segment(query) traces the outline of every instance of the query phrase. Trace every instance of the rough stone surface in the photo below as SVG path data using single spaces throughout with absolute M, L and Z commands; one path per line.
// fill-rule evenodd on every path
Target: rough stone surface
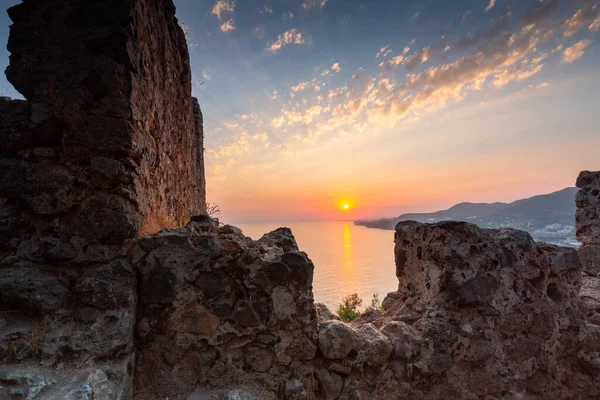
M 10 371 L 22 371 L 22 376 L 0 381 L 0 385 L 17 384 L 13 391 L 23 391 L 23 398 L 66 399 L 129 399 L 135 361 L 134 332 L 144 326 L 136 323 L 138 274 L 130 260 L 131 241 L 144 232 L 155 232 L 166 226 L 184 226 L 192 215 L 205 213 L 202 116 L 197 102 L 191 96 L 191 77 L 186 43 L 171 1 L 60 0 L 52 1 L 25 1 L 7 10 L 12 22 L 8 46 L 11 55 L 6 77 L 27 100 L 0 100 L 0 363 Z M 180 323 L 179 328 L 197 334 L 209 333 L 219 322 L 198 307 L 180 310 L 172 316 L 176 323 L 192 313 L 201 326 Z M 37 378 L 55 382 L 39 394 L 32 392 Z M 25 365 L 42 365 L 47 371 L 28 370 Z M 85 369 L 90 377 L 77 375 Z
M 515 391 L 532 398 L 544 398 L 549 389 L 558 398 L 592 398 L 599 395 L 598 372 L 592 366 L 600 343 L 597 329 L 586 324 L 580 309 L 581 265 L 574 249 L 534 242 L 527 233 L 509 229 L 493 230 L 481 229 L 471 223 L 445 222 L 431 225 L 408 222 L 397 224 L 395 236 L 396 269 L 399 282 L 399 291 L 403 296 L 384 314 L 406 316 L 408 307 L 413 314 L 402 326 L 392 321 L 382 329 L 394 343 L 394 358 L 406 359 L 418 375 L 412 375 L 425 386 L 420 389 L 427 399 L 442 391 L 452 398 L 465 398 L 481 396 L 498 396 L 506 392 Z M 434 381 L 427 376 L 437 376 Z
M 600 171 L 593 172 L 589 171 L 582 171 L 577 179 L 576 186 L 580 189 L 576 197 L 577 208 L 576 217 L 576 229 L 577 239 L 584 244 L 600 244 Z
M 577 194 L 576 200 L 577 204 L 576 223 L 576 228 L 577 238 L 582 244 L 578 250 L 582 265 L 584 271 L 596 277 L 600 277 L 600 171 L 594 172 L 582 171 L 577 180 L 577 186 L 580 190 Z
M 364 345 L 363 338 L 357 330 L 350 325 L 340 321 L 328 321 L 320 326 L 318 341 L 319 349 L 326 359 L 342 359 L 346 357 L 351 353 L 357 353 Z
M 154 383 L 156 395 L 164 397 L 185 393 L 189 385 L 211 384 L 225 386 L 249 383 L 259 378 L 263 385 L 276 392 L 284 385 L 288 377 L 286 368 L 292 361 L 311 360 L 316 356 L 317 318 L 312 296 L 312 264 L 305 254 L 299 251 L 290 230 L 278 230 L 269 234 L 273 240 L 254 241 L 244 236 L 239 229 L 228 226 L 220 226 L 213 219 L 200 222 L 191 222 L 187 228 L 165 230 L 156 235 L 143 238 L 133 247 L 134 265 L 141 277 L 138 316 L 143 325 L 138 325 L 139 348 L 135 376 L 136 392 Z
M 176 20 L 172 0 L 57 0 L 49 2 L 28 0 L 8 10 L 13 23 L 8 46 L 12 54 L 7 76 L 28 101 L 0 100 L 0 399 L 74 399 L 185 399 L 436 399 L 596 399 L 600 397 L 600 284 L 598 278 L 600 172 L 583 172 L 578 179 L 577 235 L 583 246 L 578 250 L 534 242 L 527 233 L 508 229 L 486 230 L 467 223 L 444 222 L 431 225 L 405 221 L 396 227 L 394 252 L 399 289 L 382 300 L 384 310 L 365 313 L 350 325 L 340 321 L 323 305 L 314 305 L 312 287 L 314 267 L 308 256 L 300 251 L 289 228 L 279 228 L 254 242 L 238 229 L 199 214 L 205 213 L 202 114 L 190 91 L 191 77 L 185 37 Z
M 0 195 L 16 205 L 14 212 L 28 216 L 30 212 L 52 217 L 40 225 L 52 227 L 60 237 L 81 236 L 90 241 L 117 244 L 140 233 L 155 232 L 164 226 L 185 226 L 190 216 L 205 213 L 202 116 L 198 105 L 191 95 L 191 77 L 187 47 L 183 32 L 174 16 L 174 6 L 170 0 L 160 2 L 99 0 L 92 4 L 82 0 L 58 0 L 50 2 L 24 2 L 7 10 L 14 23 L 11 27 L 8 48 L 11 52 L 10 63 L 6 71 L 7 78 L 28 100 L 3 101 L 0 108 Z
M 580 246 L 577 251 L 582 265 L 582 269 L 586 272 L 590 274 L 600 278 L 600 244 L 589 244 L 585 243 Z

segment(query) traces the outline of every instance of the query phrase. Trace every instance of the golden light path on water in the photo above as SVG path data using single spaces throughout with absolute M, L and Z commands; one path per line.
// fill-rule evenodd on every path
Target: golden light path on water
M 247 235 L 255 239 L 260 238 L 263 234 L 283 226 L 291 228 L 301 250 L 306 252 L 315 265 L 313 288 L 315 302 L 324 302 L 333 312 L 346 294 L 357 293 L 363 300 L 363 308 L 369 304 L 373 293 L 378 293 L 381 300 L 390 292 L 397 289 L 397 281 L 395 274 L 393 247 L 393 232 L 356 226 L 350 221 L 318 221 L 312 222 L 291 221 L 287 222 L 234 223 Z

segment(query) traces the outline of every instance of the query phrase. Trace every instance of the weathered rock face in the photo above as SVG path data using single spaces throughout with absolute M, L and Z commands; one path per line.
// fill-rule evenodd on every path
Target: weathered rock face
M 430 398 L 432 393 L 445 393 L 456 398 L 467 398 L 481 396 L 498 396 L 508 392 L 532 398 L 546 398 L 546 393 L 551 392 L 558 398 L 593 398 L 600 395 L 597 362 L 600 343 L 599 328 L 585 322 L 578 295 L 580 287 L 580 263 L 575 249 L 534 242 L 527 233 L 509 229 L 493 230 L 481 229 L 471 223 L 445 222 L 432 225 L 404 222 L 396 226 L 395 251 L 399 290 L 394 301 L 388 301 L 386 314 L 391 321 L 402 321 L 416 330 L 412 332 L 405 326 L 403 344 L 414 343 L 418 345 L 399 351 L 422 376 L 437 376 L 437 384 L 421 382 L 427 388 L 422 395 Z
M 314 305 L 312 291 L 313 264 L 297 245 L 289 229 L 281 228 L 253 241 L 233 226 L 222 226 L 202 213 L 205 209 L 202 149 L 202 116 L 198 103 L 190 97 L 190 70 L 184 36 L 175 19 L 172 0 L 57 0 L 49 2 L 29 0 L 8 10 L 13 22 L 9 45 L 12 54 L 7 76 L 28 101 L 0 101 L 0 399 L 277 399 L 595 399 L 600 397 L 600 285 L 598 281 L 600 173 L 583 172 L 578 181 L 578 238 L 584 243 L 578 253 L 573 249 L 534 242 L 527 233 L 511 230 L 486 230 L 467 223 L 446 222 L 430 225 L 404 221 L 395 228 L 395 255 L 399 289 L 383 300 L 385 311 L 369 311 L 350 325 L 340 321 L 323 305 Z M 185 228 L 166 229 L 141 237 L 141 233 L 184 224 L 194 214 Z
M 600 172 L 582 171 L 577 180 L 577 187 L 580 189 L 576 197 L 577 205 L 576 224 L 577 238 L 583 244 L 577 249 L 583 268 L 582 279 L 581 298 L 586 310 L 588 321 L 600 327 Z
M 139 233 L 157 231 L 164 226 L 184 226 L 190 216 L 205 213 L 202 118 L 199 107 L 191 98 L 191 75 L 185 37 L 174 16 L 174 7 L 171 2 L 98 0 L 93 2 L 66 0 L 48 2 L 29 1 L 10 8 L 8 12 L 13 21 L 8 46 L 12 60 L 6 71 L 8 79 L 29 101 L 0 102 L 0 120 L 5 123 L 0 130 L 0 152 L 5 154 L 0 162 L 0 195 L 18 206 L 20 212 L 46 217 L 55 230 L 60 230 L 66 237 L 79 236 L 102 243 L 119 244 Z
M 63 398 L 83 386 L 90 390 L 67 398 L 129 398 L 135 362 L 134 337 L 138 299 L 138 274 L 131 262 L 131 241 L 145 232 L 155 232 L 166 226 L 184 226 L 192 215 L 205 213 L 202 116 L 198 103 L 191 96 L 191 76 L 186 43 L 171 1 L 60 0 L 52 1 L 26 1 L 7 10 L 13 23 L 8 46 L 12 54 L 6 77 L 28 100 L 0 99 L 0 365 L 0 396 L 13 391 L 15 398 Z M 36 369 L 24 367 L 33 363 Z
M 156 395 L 161 398 L 188 393 L 190 385 L 207 385 L 259 384 L 277 392 L 288 377 L 290 364 L 301 364 L 313 359 L 317 350 L 317 318 L 312 295 L 313 264 L 304 253 L 300 252 L 289 229 L 279 229 L 256 241 L 247 238 L 236 227 L 222 226 L 210 219 L 196 219 L 184 229 L 166 230 L 138 241 L 132 250 L 133 264 L 140 274 L 138 318 L 137 333 L 140 345 L 135 377 L 136 393 L 154 384 Z
M 577 239 L 582 243 L 579 253 L 585 271 L 595 276 L 600 276 L 600 171 L 596 172 L 582 171 L 577 180 L 577 187 L 580 189 L 576 198 L 577 203 L 576 226 Z

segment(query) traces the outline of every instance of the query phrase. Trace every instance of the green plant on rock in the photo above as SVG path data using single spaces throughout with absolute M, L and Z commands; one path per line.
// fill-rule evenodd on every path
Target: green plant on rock
M 364 312 L 371 311 L 382 311 L 384 310 L 380 300 L 379 297 L 378 293 L 374 293 L 371 301 L 371 305 L 366 308 Z
M 357 318 L 360 314 L 360 311 L 358 309 L 362 304 L 362 299 L 355 293 L 348 295 L 344 298 L 342 303 L 338 307 L 337 313 L 341 320 L 345 322 L 350 322 Z

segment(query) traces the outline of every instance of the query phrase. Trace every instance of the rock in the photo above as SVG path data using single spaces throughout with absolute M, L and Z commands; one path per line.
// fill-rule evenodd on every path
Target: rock
M 576 212 L 576 234 L 579 241 L 585 244 L 600 244 L 600 225 L 598 221 L 600 218 L 600 171 L 593 172 L 589 171 L 582 171 L 577 179 L 576 186 L 580 189 L 576 196 L 577 211 Z
M 257 347 L 246 347 L 244 350 L 244 356 L 246 368 L 250 369 L 257 372 L 267 372 L 273 366 L 274 355 L 273 351 L 267 348 Z
M 266 299 L 259 299 L 259 300 L 252 302 L 245 300 L 238 301 L 235 306 L 231 316 L 234 321 L 239 324 L 247 327 L 264 325 L 267 321 L 269 310 Z
M 346 376 L 350 375 L 352 371 L 352 368 L 347 366 L 341 365 L 337 363 L 332 362 L 328 364 L 327 369 L 329 372 L 333 372 Z
M 389 339 L 394 351 L 394 357 L 399 359 L 410 360 L 414 358 L 419 352 L 420 347 L 423 340 L 419 332 L 415 329 L 404 322 L 393 321 L 381 328 L 381 333 Z
M 375 327 L 371 323 L 359 326 L 358 329 L 362 336 L 364 341 L 364 347 L 360 350 L 358 360 L 366 363 L 372 366 L 378 366 L 383 365 L 387 362 L 391 355 L 393 350 L 393 346 L 390 340 Z
M 582 265 L 583 270 L 588 273 L 596 276 L 600 276 L 600 244 L 589 244 L 585 243 L 577 249 L 578 255 Z
M 193 333 L 209 337 L 213 335 L 217 330 L 220 324 L 219 319 L 213 314 L 196 302 L 192 302 L 184 306 L 178 307 L 172 315 L 169 322 L 175 332 Z
M 321 368 L 322 369 L 317 369 L 315 373 L 320 385 L 321 392 L 324 394 L 324 399 L 336 399 L 340 394 L 342 390 L 343 386 L 343 382 L 341 377 L 335 373 L 331 373 L 326 370 Z
M 274 247 L 282 249 L 284 253 L 291 252 L 298 252 L 298 246 L 292 233 L 289 228 L 279 228 L 262 236 L 259 241 L 270 247 Z
M 207 392 L 201 389 L 197 389 L 193 391 L 195 392 L 190 393 L 186 400 L 211 400 L 211 398 Z
M 285 399 L 290 400 L 304 400 L 308 398 L 308 395 L 305 389 L 303 383 L 297 379 L 293 379 L 286 382 L 284 389 L 284 393 Z
M 0 302 L 11 304 L 31 310 L 37 310 L 42 313 L 48 313 L 57 310 L 65 304 L 69 295 L 69 289 L 61 277 L 51 273 L 46 273 L 30 263 L 17 263 L 12 266 L 0 268 Z
M 324 303 L 315 303 L 315 308 L 316 310 L 319 323 L 323 323 L 330 320 L 340 320 L 339 316 L 336 315 L 332 313 Z
M 221 400 L 260 400 L 260 399 L 251 393 L 245 390 L 241 389 L 234 389 L 225 394 L 221 397 Z
M 318 337 L 318 348 L 326 359 L 342 359 L 346 357 L 352 352 L 356 353 L 363 347 L 364 341 L 359 332 L 349 325 L 340 321 L 330 321 L 321 325 Z

